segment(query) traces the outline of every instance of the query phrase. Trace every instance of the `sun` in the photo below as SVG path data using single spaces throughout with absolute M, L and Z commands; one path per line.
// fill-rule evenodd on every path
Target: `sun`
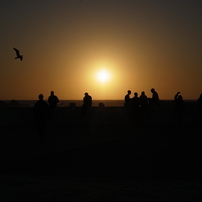
M 96 74 L 96 80 L 101 83 L 106 83 L 110 80 L 111 76 L 110 74 L 107 70 L 103 69 L 101 70 L 99 70 Z

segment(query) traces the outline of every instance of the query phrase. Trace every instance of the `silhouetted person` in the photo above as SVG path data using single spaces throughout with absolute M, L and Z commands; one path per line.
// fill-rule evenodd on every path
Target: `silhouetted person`
M 49 114 L 51 118 L 54 109 L 56 108 L 57 104 L 59 101 L 58 97 L 55 95 L 54 96 L 54 91 L 51 91 L 50 94 L 49 99 L 48 97 L 49 109 L 50 114 Z
M 83 99 L 82 112 L 82 116 L 85 116 L 86 112 L 88 109 L 89 108 L 92 106 L 92 98 L 87 92 L 83 95 L 85 95 Z
M 195 118 L 197 118 L 197 122 L 198 124 L 202 124 L 202 94 L 200 94 L 199 98 L 197 100 L 197 115 L 196 113 L 197 117 Z
M 39 100 L 35 103 L 34 108 L 34 116 L 36 123 L 39 135 L 42 136 L 44 135 L 48 116 L 48 105 L 43 99 L 43 95 L 41 94 L 38 96 Z
M 175 111 L 180 112 L 182 112 L 184 108 L 184 103 L 183 98 L 180 94 L 179 96 L 180 92 L 176 92 L 178 93 L 174 96 L 175 104 Z
M 184 109 L 184 103 L 183 98 L 180 94 L 179 96 L 180 92 L 176 92 L 178 93 L 174 96 L 175 104 L 175 111 L 178 125 L 180 122 L 181 124 L 182 118 L 182 117 Z
M 129 107 L 131 104 L 131 100 L 130 96 L 131 92 L 132 91 L 128 90 L 126 95 L 125 96 L 124 100 L 125 100 L 124 106 L 127 107 Z
M 147 96 L 146 96 L 144 91 L 143 90 L 140 96 L 141 105 L 142 109 L 145 109 L 143 110 L 148 111 L 148 101 Z
M 147 96 L 146 96 L 144 91 L 143 90 L 140 96 L 141 108 L 141 113 L 143 120 L 143 121 L 147 121 L 148 116 L 149 112 L 148 107 L 148 100 Z
M 135 91 L 134 96 L 131 100 L 131 103 L 132 111 L 135 123 L 139 123 L 141 119 L 140 112 L 140 106 L 141 104 L 139 96 L 138 98 L 138 93 L 136 92 Z
M 159 100 L 160 102 L 158 94 L 153 87 L 151 90 L 152 94 L 151 103 L 152 105 L 156 105 L 156 106 L 160 107 L 160 103 Z
M 136 92 L 135 91 L 134 96 L 131 100 L 131 104 L 132 108 L 139 108 L 141 104 L 140 99 L 138 96 L 138 93 Z
M 202 95 L 201 93 L 197 101 L 197 108 L 198 112 L 201 112 L 202 114 Z

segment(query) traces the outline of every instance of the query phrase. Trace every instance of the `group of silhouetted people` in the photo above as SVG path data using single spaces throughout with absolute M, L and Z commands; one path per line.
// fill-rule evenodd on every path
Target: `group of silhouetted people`
M 153 95 L 152 98 L 148 98 L 145 93 L 146 92 L 142 91 L 140 96 L 139 97 L 137 92 L 135 92 L 133 97 L 131 98 L 130 99 L 131 91 L 132 90 L 128 90 L 127 93 L 124 98 L 125 102 L 124 101 L 124 106 L 127 110 L 127 113 L 130 113 L 134 119 L 135 123 L 138 123 L 143 119 L 147 118 L 148 114 L 148 108 L 149 104 L 154 105 L 156 105 L 160 107 L 159 98 L 158 93 L 154 90 L 156 89 L 152 88 L 151 91 Z
M 128 90 L 126 95 L 125 96 L 124 100 L 125 100 L 124 106 L 127 107 L 132 106 L 130 107 L 135 106 L 138 104 L 138 106 L 140 106 L 144 108 L 147 108 L 149 103 L 151 105 L 155 105 L 159 107 L 160 107 L 160 102 L 158 94 L 153 87 L 151 90 L 152 94 L 152 98 L 147 98 L 147 96 L 146 96 L 144 91 L 143 90 L 141 94 L 139 98 L 137 92 L 134 93 L 134 97 L 132 98 L 130 98 L 131 92 L 131 90 Z
M 51 120 L 55 107 L 56 109 L 57 104 L 59 101 L 58 97 L 55 94 L 54 96 L 54 91 L 51 91 L 50 95 L 48 98 L 48 104 L 45 100 L 44 102 L 44 97 L 41 93 L 38 97 L 40 99 L 35 103 L 34 108 L 34 116 L 36 123 L 39 135 L 42 136 L 44 135 L 45 131 L 45 129 L 48 119 Z M 84 117 L 86 115 L 87 111 L 92 105 L 92 97 L 86 92 L 84 95 L 82 108 L 81 112 L 81 116 Z
M 181 123 L 183 114 L 184 112 L 184 101 L 182 95 L 181 96 L 180 92 L 177 92 L 174 97 L 175 105 L 175 109 L 176 121 L 179 123 Z M 197 109 L 197 114 L 196 121 L 201 124 L 202 122 L 202 95 L 201 93 L 199 97 L 197 100 L 197 106 L 196 111 Z
M 38 96 L 39 100 L 35 103 L 34 108 L 34 116 L 36 123 L 39 135 L 42 136 L 44 135 L 46 124 L 48 119 L 51 119 L 52 115 L 53 112 L 57 105 L 57 104 L 59 101 L 58 97 L 55 94 L 54 96 L 54 91 L 51 91 L 50 95 L 48 99 L 48 105 L 46 101 L 44 101 L 44 98 L 43 94 L 41 94 Z
M 125 102 L 124 101 L 124 106 L 127 110 L 125 111 L 130 112 L 136 123 L 138 123 L 143 119 L 147 119 L 149 111 L 149 105 L 154 106 L 160 109 L 161 108 L 159 96 L 157 92 L 156 92 L 154 88 L 151 89 L 152 97 L 150 98 L 147 97 L 144 91 L 142 91 L 140 97 L 136 91 L 131 99 L 131 94 L 131 90 L 128 90 L 127 93 L 124 98 Z M 48 119 L 51 120 L 51 118 L 59 100 L 57 96 L 55 94 L 54 96 L 54 91 L 51 91 L 50 95 L 48 98 L 48 104 L 43 98 L 45 97 L 41 94 L 38 96 L 39 100 L 35 103 L 34 108 L 34 115 L 39 135 L 42 136 L 44 135 L 46 124 Z M 182 116 L 184 109 L 184 103 L 182 95 L 180 95 L 180 91 L 179 93 L 178 91 L 174 97 L 175 105 L 175 111 L 178 122 L 182 120 Z M 83 100 L 83 104 L 81 110 L 81 117 L 85 117 L 88 110 L 92 105 L 92 97 L 86 92 L 84 95 Z M 197 109 L 199 117 L 202 117 L 202 94 L 201 94 L 197 101 Z
M 133 117 L 136 123 L 137 123 L 148 117 L 148 106 L 154 107 L 153 109 L 153 113 L 155 113 L 155 111 L 159 111 L 156 109 L 161 109 L 160 101 L 159 96 L 155 89 L 153 87 L 151 90 L 152 95 L 150 99 L 146 96 L 144 90 L 139 97 L 137 92 L 135 92 L 133 97 L 131 99 L 131 91 L 129 90 L 128 89 L 127 93 L 124 98 L 125 102 L 124 101 L 124 106 L 126 109 L 127 114 L 128 114 Z M 184 101 L 182 96 L 179 91 L 174 95 L 174 99 L 175 107 L 174 105 L 175 119 L 176 123 L 180 124 L 182 121 L 184 110 Z M 197 114 L 198 118 L 197 118 L 202 124 L 202 94 L 201 94 L 197 101 Z
M 180 91 L 179 93 L 178 91 L 174 97 L 175 103 L 175 111 L 183 111 L 184 107 L 184 101 L 182 95 L 180 95 Z M 202 112 L 202 94 L 200 94 L 199 98 L 197 100 L 197 110 L 198 112 Z

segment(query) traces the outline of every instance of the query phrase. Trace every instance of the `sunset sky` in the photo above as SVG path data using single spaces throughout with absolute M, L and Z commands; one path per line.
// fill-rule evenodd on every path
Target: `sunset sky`
M 150 89 L 155 88 L 161 99 L 173 99 L 176 92 L 180 91 L 184 99 L 197 99 L 202 92 L 202 0 L 197 0 L 0 0 L 0 38 L 1 42 L 0 57 L 0 100 L 34 100 L 41 92 L 46 99 L 52 90 L 61 99 L 82 99 L 86 91 L 95 99 L 122 99 L 128 90 L 140 93 L 145 90 L 147 97 L 151 97 Z M 13 47 L 17 48 L 24 57 L 22 61 L 15 59 L 16 55 Z M 108 73 L 105 83 L 102 79 L 106 77 L 97 75 L 100 70 Z

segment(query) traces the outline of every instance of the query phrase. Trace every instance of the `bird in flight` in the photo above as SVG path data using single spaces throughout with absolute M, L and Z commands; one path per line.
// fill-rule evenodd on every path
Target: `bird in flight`
M 13 49 L 15 50 L 17 57 L 15 59 L 19 58 L 22 62 L 23 57 L 24 56 L 20 55 L 20 53 L 18 49 L 14 48 Z

